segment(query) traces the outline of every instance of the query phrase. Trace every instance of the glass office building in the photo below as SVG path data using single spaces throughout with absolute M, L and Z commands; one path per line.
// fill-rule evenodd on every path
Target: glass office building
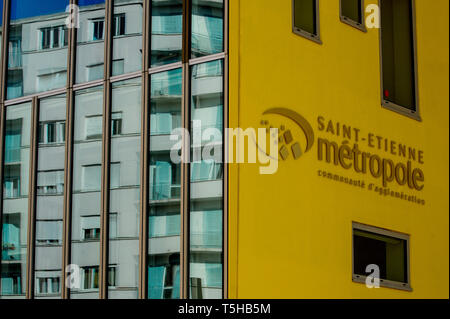
M 1 79 L 0 83 L 1 131 L 0 147 L 2 191 L 1 196 L 1 265 L 0 298 L 71 299 L 131 299 L 222 298 L 226 292 L 225 234 L 226 220 L 226 167 L 223 163 L 223 138 L 206 134 L 208 129 L 224 130 L 227 118 L 227 0 L 1 0 L 0 8 Z M 200 152 L 212 141 L 216 146 L 215 158 L 176 163 L 170 158 L 173 150 L 185 155 Z M 180 134 L 178 142 L 170 138 L 175 129 L 182 128 L 195 133 L 191 123 L 201 123 L 201 140 L 195 142 Z

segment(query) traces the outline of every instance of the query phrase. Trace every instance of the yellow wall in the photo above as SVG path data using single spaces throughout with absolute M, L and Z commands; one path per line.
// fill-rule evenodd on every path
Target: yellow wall
M 365 133 L 372 132 L 423 150 L 425 164 L 413 164 L 423 170 L 426 178 L 424 191 L 418 192 L 392 184 L 393 189 L 407 192 L 425 199 L 425 206 L 380 196 L 375 193 L 322 179 L 316 173 L 321 169 L 379 184 L 379 180 L 317 160 L 317 139 L 312 151 L 296 161 L 292 159 L 281 162 L 275 175 L 260 175 L 257 164 L 231 164 L 229 175 L 230 206 L 229 211 L 229 298 L 449 298 L 449 188 L 448 177 L 449 151 L 448 147 L 449 85 L 448 0 L 416 0 L 419 91 L 421 123 L 381 107 L 380 100 L 379 33 L 375 28 L 364 33 L 339 21 L 339 0 L 320 0 L 321 46 L 291 32 L 291 0 L 230 0 L 230 127 L 259 127 L 263 111 L 273 107 L 287 107 L 303 115 L 312 125 L 317 137 L 324 137 L 340 143 L 342 139 L 317 131 L 318 115 L 359 128 Z M 352 221 L 410 234 L 411 280 L 412 292 L 385 288 L 367 289 L 364 284 L 352 283 Z M 402 161 L 381 151 L 373 151 L 377 155 Z M 372 151 L 365 146 L 360 147 L 365 151 Z M 365 4 L 378 2 L 371 0 Z

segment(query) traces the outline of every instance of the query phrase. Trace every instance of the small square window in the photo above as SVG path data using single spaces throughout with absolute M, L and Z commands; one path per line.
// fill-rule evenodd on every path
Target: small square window
M 380 286 L 411 291 L 409 280 L 409 236 L 404 234 L 394 232 L 383 229 L 356 223 L 353 223 L 353 281 L 363 283 L 365 283 L 368 275 L 376 275 L 373 270 L 369 270 L 368 266 L 374 266 L 378 267 L 379 271 Z

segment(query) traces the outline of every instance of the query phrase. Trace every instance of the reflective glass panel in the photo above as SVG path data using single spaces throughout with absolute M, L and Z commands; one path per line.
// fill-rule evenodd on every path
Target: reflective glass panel
M 182 41 L 182 35 L 183 21 L 182 12 L 183 14 L 182 0 L 152 0 L 151 9 L 152 20 L 151 51 L 151 67 L 173 63 L 181 61 Z
M 170 152 L 176 141 L 170 141 L 170 135 L 173 129 L 181 127 L 182 89 L 182 75 L 181 68 L 161 73 L 151 75 L 151 94 L 150 109 L 151 117 L 150 122 L 151 132 L 150 141 L 149 196 L 150 202 L 149 227 L 148 292 L 149 299 L 178 299 L 180 295 L 180 201 L 181 165 L 171 160 Z
M 28 0 L 11 0 L 8 58 L 7 98 L 11 99 L 35 93 L 65 87 L 67 79 L 68 30 L 66 24 L 66 19 L 68 15 L 65 11 L 69 0 L 46 0 L 42 1 Z
M 80 83 L 102 79 L 104 75 L 104 49 L 105 27 L 105 0 L 78 0 L 79 12 L 79 27 L 77 33 L 77 48 L 76 79 L 76 83 Z
M 114 0 L 114 14 L 112 27 L 113 37 L 113 53 L 112 74 L 113 76 L 141 70 L 142 64 L 142 37 L 143 15 L 143 0 Z
M 35 247 L 35 298 L 61 298 L 62 247 L 64 192 L 65 146 L 66 112 L 66 95 L 60 95 L 40 100 L 39 111 L 38 148 L 36 203 Z
M 108 298 L 113 299 L 138 299 L 139 267 L 139 231 L 140 209 L 140 183 L 141 129 L 141 78 L 112 83 L 111 145 L 110 172 L 109 240 L 109 289 Z
M 194 58 L 219 53 L 223 51 L 223 25 L 224 9 L 223 0 L 192 0 L 192 13 L 191 36 L 191 56 Z
M 1 296 L 13 296 L 16 298 L 25 298 L 27 264 L 26 257 L 27 249 L 28 209 L 30 144 L 31 130 L 31 103 L 26 103 L 7 107 L 4 146 L 3 187 L 2 218 L 2 243 L 1 272 Z
M 103 87 L 99 86 L 85 90 L 77 91 L 75 97 L 73 161 L 72 204 L 71 264 L 76 265 L 79 271 L 80 279 L 79 285 L 72 288 L 70 292 L 70 298 L 98 298 L 99 282 L 100 227 L 102 162 L 102 124 L 103 102 Z
M 223 145 L 222 141 L 223 129 L 223 60 L 218 60 L 202 64 L 196 65 L 191 69 L 191 121 L 192 125 L 191 134 L 190 193 L 190 235 L 189 276 L 189 294 L 192 299 L 222 299 L 223 255 L 223 239 L 222 235 L 223 221 L 223 157 L 222 153 Z

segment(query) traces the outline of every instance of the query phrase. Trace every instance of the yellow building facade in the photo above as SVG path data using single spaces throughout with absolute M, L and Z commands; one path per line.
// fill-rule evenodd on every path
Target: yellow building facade
M 229 127 L 238 128 L 276 127 L 289 130 L 302 148 L 287 147 L 281 150 L 276 174 L 262 175 L 258 164 L 230 164 L 228 176 L 229 207 L 228 226 L 228 298 L 449 298 L 449 164 L 449 99 L 448 18 L 449 4 L 447 0 L 414 0 L 417 95 L 418 110 L 415 118 L 382 106 L 380 28 L 369 28 L 364 32 L 340 20 L 340 0 L 317 0 L 321 44 L 293 32 L 293 1 L 231 0 L 229 4 Z M 382 287 L 372 289 L 355 279 L 353 272 L 353 225 L 363 225 L 404 235 L 408 238 L 408 289 Z M 360 156 L 359 168 L 349 151 L 356 145 Z M 364 9 L 378 0 L 364 1 Z M 288 145 L 289 136 L 279 141 Z M 301 115 L 300 125 L 293 114 Z

